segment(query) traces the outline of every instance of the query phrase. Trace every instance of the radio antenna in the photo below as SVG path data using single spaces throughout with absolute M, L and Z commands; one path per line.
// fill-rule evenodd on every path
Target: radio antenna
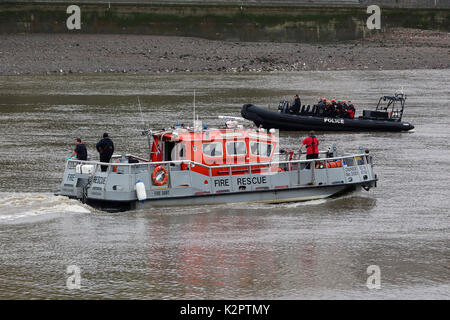
M 196 93 L 194 88 L 193 106 L 193 126 L 195 129 L 195 122 L 196 118 L 195 109 L 195 97 Z
M 143 115 L 140 100 L 137 96 L 139 109 L 140 112 L 143 129 L 144 131 L 141 132 L 141 134 L 146 136 L 147 138 L 149 150 L 150 157 L 151 157 L 151 153 L 152 141 L 151 131 L 148 125 L 145 124 Z
M 143 127 L 144 130 L 147 129 L 145 124 L 143 115 L 140 101 L 139 97 L 137 97 L 138 101 L 138 104 L 141 117 L 141 120 Z

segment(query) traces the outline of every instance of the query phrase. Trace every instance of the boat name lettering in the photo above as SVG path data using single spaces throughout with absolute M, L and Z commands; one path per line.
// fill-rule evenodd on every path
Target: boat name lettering
M 106 177 L 94 176 L 93 181 L 93 183 L 98 184 L 105 184 L 106 180 Z
M 255 177 L 249 178 L 251 177 L 241 178 L 237 178 L 237 183 L 238 185 L 243 186 L 253 184 L 266 184 L 267 182 L 267 177 L 265 176 L 261 176 L 259 177 Z
M 153 194 L 155 196 L 165 196 L 169 195 L 169 190 L 163 190 L 161 191 L 154 191 Z
M 351 166 L 353 167 L 347 167 L 345 168 L 345 172 L 346 176 L 352 176 L 359 175 L 358 168 L 355 166 Z
M 68 174 L 67 179 L 67 181 L 74 181 L 75 175 L 76 174 Z
M 344 119 L 333 118 L 329 118 L 325 117 L 324 120 L 324 122 L 333 123 L 345 124 L 344 123 Z
M 217 179 L 219 180 L 214 180 L 214 185 L 215 187 L 230 186 L 229 184 L 229 180 L 227 179 Z

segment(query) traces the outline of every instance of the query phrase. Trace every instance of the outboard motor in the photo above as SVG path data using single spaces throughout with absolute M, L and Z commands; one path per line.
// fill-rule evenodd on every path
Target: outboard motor
M 289 102 L 287 101 L 281 101 L 279 104 L 278 109 L 278 111 L 279 109 L 281 113 L 289 113 Z

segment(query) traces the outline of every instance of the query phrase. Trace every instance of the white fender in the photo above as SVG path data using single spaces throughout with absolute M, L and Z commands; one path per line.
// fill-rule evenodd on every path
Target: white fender
M 143 202 L 145 201 L 147 197 L 146 195 L 145 184 L 140 180 L 139 179 L 136 183 L 136 189 L 137 197 L 139 201 Z
M 94 171 L 94 165 L 82 165 L 81 168 L 81 172 L 84 174 L 92 174 Z

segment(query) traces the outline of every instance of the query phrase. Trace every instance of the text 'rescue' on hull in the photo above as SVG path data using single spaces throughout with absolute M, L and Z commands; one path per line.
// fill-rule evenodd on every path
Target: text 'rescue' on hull
M 114 155 L 110 163 L 69 159 L 66 163 L 60 194 L 77 199 L 104 210 L 126 210 L 146 207 L 214 204 L 240 202 L 277 203 L 318 199 L 333 196 L 360 188 L 369 189 L 376 186 L 377 177 L 373 171 L 373 159 L 369 152 L 360 148 L 359 152 L 339 154 L 333 145 L 328 151 L 321 151 L 319 159 L 307 160 L 299 153 L 287 150 L 280 152 L 278 137 L 275 130 L 253 129 L 245 129 L 230 122 L 223 128 L 186 128 L 179 126 L 165 130 L 154 131 L 148 130 L 143 133 L 148 136 L 150 147 L 147 159 L 132 155 Z M 100 167 L 106 165 L 108 169 L 103 172 Z

